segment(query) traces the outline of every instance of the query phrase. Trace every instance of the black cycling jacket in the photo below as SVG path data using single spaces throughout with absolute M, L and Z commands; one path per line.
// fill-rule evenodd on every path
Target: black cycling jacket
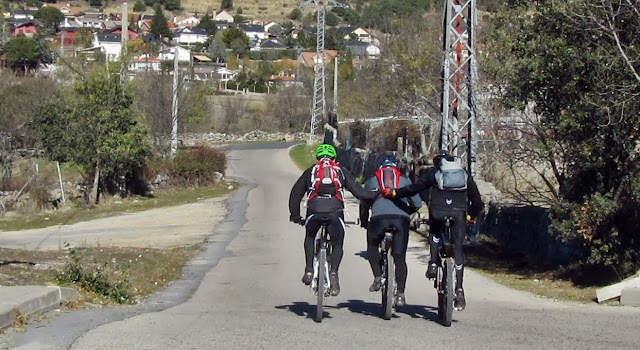
M 411 185 L 401 188 L 395 190 L 397 197 L 403 197 L 410 196 L 430 188 L 435 189 L 436 187 L 435 174 L 438 168 L 432 167 L 421 173 L 420 177 Z M 468 203 L 459 203 L 459 207 L 464 208 L 468 208 L 469 215 L 475 219 L 484 209 L 484 204 L 481 198 L 477 185 L 471 176 L 468 176 L 467 180 L 466 199 L 460 199 L 460 201 L 465 201 Z M 432 197 L 431 201 L 433 205 L 433 199 L 439 196 L 437 192 L 445 192 L 436 190 L 431 193 Z
M 313 166 L 304 171 L 292 188 L 289 200 L 289 209 L 291 217 L 300 216 L 300 203 L 303 198 L 311 189 L 311 177 Z M 344 208 L 344 203 L 336 197 L 327 198 L 318 196 L 312 199 L 307 205 L 307 212 L 306 216 L 316 213 L 334 213 Z M 357 198 L 361 200 L 374 200 L 379 194 L 367 191 L 357 182 L 354 179 L 350 172 L 339 164 L 341 171 L 341 182 L 343 186 Z

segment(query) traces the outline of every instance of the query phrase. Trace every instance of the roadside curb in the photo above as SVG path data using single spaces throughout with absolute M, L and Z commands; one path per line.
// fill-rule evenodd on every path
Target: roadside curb
M 13 325 L 16 318 L 22 317 L 27 318 L 37 314 L 41 314 L 63 305 L 65 301 L 77 301 L 78 296 L 76 289 L 54 286 L 0 286 L 0 316 L 0 329 L 4 329 Z

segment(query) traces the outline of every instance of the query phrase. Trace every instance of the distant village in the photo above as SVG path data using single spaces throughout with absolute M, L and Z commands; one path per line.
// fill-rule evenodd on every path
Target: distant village
M 215 80 L 224 84 L 234 79 L 239 73 L 238 69 L 229 69 L 225 61 L 211 57 L 208 53 L 206 45 L 212 42 L 206 30 L 197 26 L 204 15 L 189 14 L 179 17 L 167 18 L 167 26 L 171 33 L 171 37 L 161 41 L 150 32 L 154 15 L 132 12 L 127 15 L 128 29 L 125 40 L 141 40 L 146 44 L 153 44 L 158 48 L 152 53 L 131 53 L 128 70 L 133 73 L 141 71 L 162 71 L 162 62 L 173 62 L 176 55 L 179 62 L 189 62 L 192 67 L 193 80 Z M 65 17 L 57 27 L 55 36 L 50 39 L 59 48 L 58 56 L 74 56 L 101 53 L 107 61 L 115 61 L 121 58 L 123 47 L 122 13 L 106 14 L 100 9 L 84 8 L 57 3 L 46 3 L 42 6 L 51 6 L 57 8 Z M 214 20 L 218 33 L 234 27 L 243 31 L 249 39 L 248 52 L 262 52 L 292 51 L 291 55 L 274 55 L 286 60 L 291 60 L 294 65 L 313 68 L 318 59 L 315 48 L 302 49 L 287 46 L 288 39 L 297 39 L 300 34 L 316 36 L 316 26 L 302 26 L 275 34 L 270 28 L 279 24 L 255 19 L 247 19 L 240 23 L 234 22 L 234 17 L 226 11 L 213 12 L 210 16 Z M 349 51 L 355 67 L 361 65 L 365 60 L 377 58 L 380 54 L 379 43 L 367 29 L 354 26 L 335 28 L 339 36 L 345 43 L 345 51 Z M 32 37 L 39 31 L 33 16 L 36 10 L 15 10 L 4 14 L 12 38 L 21 35 Z M 270 83 L 283 84 L 292 84 L 295 80 L 295 72 L 282 72 L 270 79 Z M 76 38 L 80 29 L 91 36 L 91 44 L 87 47 L 77 45 Z M 340 54 L 335 50 L 325 50 L 325 64 L 329 63 Z M 48 66 L 41 69 L 52 69 Z

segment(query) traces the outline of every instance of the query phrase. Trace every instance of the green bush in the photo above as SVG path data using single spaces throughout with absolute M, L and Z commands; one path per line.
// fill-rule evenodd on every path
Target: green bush
M 214 173 L 217 172 L 224 174 L 226 167 L 226 155 L 224 149 L 204 147 L 200 146 L 195 148 L 181 151 L 177 153 L 174 159 L 165 161 L 160 167 L 165 169 L 157 169 L 155 173 L 164 173 L 169 177 L 169 181 L 174 185 L 187 187 L 192 186 L 205 186 L 214 185 L 216 180 Z

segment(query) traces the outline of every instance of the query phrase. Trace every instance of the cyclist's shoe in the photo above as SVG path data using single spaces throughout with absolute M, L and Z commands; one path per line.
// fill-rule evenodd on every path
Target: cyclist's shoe
M 379 291 L 381 287 L 382 281 L 381 277 L 375 277 L 373 282 L 369 289 L 370 292 L 374 292 Z
M 460 311 L 464 310 L 466 306 L 466 302 L 463 288 L 458 288 L 455 294 L 454 307 L 456 311 Z
M 436 278 L 437 270 L 437 264 L 434 262 L 429 262 L 425 275 L 426 278 L 431 279 Z
M 308 271 L 306 271 L 302 278 L 302 282 L 306 285 L 310 285 L 312 281 L 313 277 L 313 273 Z
M 406 305 L 406 299 L 404 293 L 398 293 L 396 297 L 396 306 L 402 307 Z
M 339 283 L 338 274 L 337 272 L 330 272 L 329 276 L 330 284 L 330 295 L 333 296 L 337 296 L 340 292 L 340 287 Z

